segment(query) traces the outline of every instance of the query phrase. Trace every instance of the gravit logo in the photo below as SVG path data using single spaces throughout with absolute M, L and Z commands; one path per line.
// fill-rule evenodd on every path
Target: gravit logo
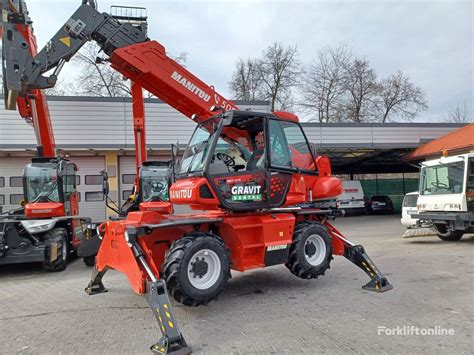
M 234 186 L 231 188 L 232 198 L 233 201 L 259 201 L 262 199 L 261 190 L 261 186 L 256 185 L 258 186 Z
M 180 74 L 175 71 L 174 71 L 171 76 L 172 80 L 173 79 L 190 91 L 200 98 L 204 100 L 205 102 L 209 102 L 210 98 L 210 95 L 190 81 L 190 80 L 184 77 Z

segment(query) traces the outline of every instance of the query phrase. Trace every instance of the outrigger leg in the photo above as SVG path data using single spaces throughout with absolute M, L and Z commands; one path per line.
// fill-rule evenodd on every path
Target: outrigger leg
M 370 258 L 365 251 L 364 247 L 360 245 L 345 245 L 344 257 L 345 257 L 364 271 L 372 280 L 362 287 L 363 289 L 378 292 L 384 292 L 392 289 L 393 287 L 389 282 L 387 278 L 383 275 Z
M 85 289 L 85 292 L 89 295 L 93 295 L 108 292 L 108 291 L 104 286 L 102 282 L 102 279 L 107 270 L 107 269 L 101 270 L 103 271 L 98 271 L 97 266 L 95 265 L 92 273 L 91 280 L 88 285 Z
M 136 258 L 142 265 L 148 276 L 151 281 L 147 280 L 146 284 L 147 300 L 158 322 L 162 336 L 157 343 L 153 344 L 150 349 L 153 353 L 160 354 L 171 354 L 175 355 L 188 354 L 192 352 L 180 331 L 175 319 L 165 280 L 157 279 L 146 260 L 143 252 L 137 241 L 138 233 L 137 228 L 128 228 L 126 233 L 128 237 L 128 242 Z
M 394 288 L 393 287 L 388 280 L 376 266 L 367 254 L 363 246 L 361 245 L 355 245 L 343 236 L 338 230 L 328 223 L 325 223 L 326 226 L 332 236 L 337 238 L 344 243 L 344 257 L 349 260 L 364 271 L 372 280 L 362 287 L 363 289 L 376 292 L 385 292 Z

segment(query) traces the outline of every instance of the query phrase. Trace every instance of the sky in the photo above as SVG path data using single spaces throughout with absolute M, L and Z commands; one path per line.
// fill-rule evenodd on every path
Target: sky
M 258 57 L 264 49 L 274 42 L 297 46 L 300 62 L 309 63 L 319 49 L 327 45 L 336 46 L 343 43 L 350 47 L 355 55 L 368 60 L 381 79 L 399 69 L 408 74 L 412 81 L 426 93 L 429 109 L 418 116 L 417 121 L 439 121 L 457 105 L 467 105 L 474 111 L 474 0 L 315 0 L 259 0 L 220 1 L 168 0 L 118 0 L 112 1 L 98 0 L 100 11 L 108 12 L 111 5 L 123 5 L 142 6 L 147 8 L 149 37 L 162 43 L 171 55 L 176 55 L 184 51 L 188 53 L 187 68 L 226 97 L 230 97 L 228 84 L 238 58 Z M 43 47 L 80 4 L 80 0 L 26 0 L 33 21 L 39 47 Z M 70 80 L 78 73 L 74 65 L 67 65 L 62 75 Z

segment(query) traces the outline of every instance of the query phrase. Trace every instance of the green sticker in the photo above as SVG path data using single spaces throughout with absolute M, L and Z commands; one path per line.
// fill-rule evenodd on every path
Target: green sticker
M 261 201 L 262 197 L 262 195 L 260 194 L 249 194 L 245 195 L 233 195 L 232 197 L 232 201 Z

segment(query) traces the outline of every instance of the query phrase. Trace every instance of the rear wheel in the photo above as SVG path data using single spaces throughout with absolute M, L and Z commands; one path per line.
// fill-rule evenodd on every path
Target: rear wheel
M 83 261 L 86 266 L 91 267 L 95 265 L 95 255 L 91 256 L 83 257 Z
M 437 224 L 436 223 L 435 228 L 437 232 L 437 236 L 444 241 L 457 241 L 461 239 L 464 233 L 464 231 L 458 230 L 452 231 L 454 230 L 448 231 L 448 230 L 447 226 L 443 224 Z
M 218 296 L 226 286 L 230 275 L 230 263 L 229 252 L 222 239 L 215 235 L 201 232 L 193 232 L 174 242 L 166 253 L 162 272 L 170 292 L 177 301 L 186 305 L 195 306 L 207 304 Z
M 288 261 L 285 265 L 294 275 L 304 279 L 314 279 L 321 275 L 324 275 L 325 271 L 330 267 L 330 263 L 332 259 L 332 246 L 331 239 L 326 229 L 321 225 L 317 223 L 301 222 L 296 227 L 293 236 L 293 241 L 290 250 Z
M 43 263 L 44 268 L 48 270 L 53 272 L 57 272 L 62 271 L 66 269 L 70 250 L 69 243 L 66 230 L 63 228 L 55 228 L 48 232 L 44 237 L 45 240 L 48 244 L 45 255 L 45 259 Z

